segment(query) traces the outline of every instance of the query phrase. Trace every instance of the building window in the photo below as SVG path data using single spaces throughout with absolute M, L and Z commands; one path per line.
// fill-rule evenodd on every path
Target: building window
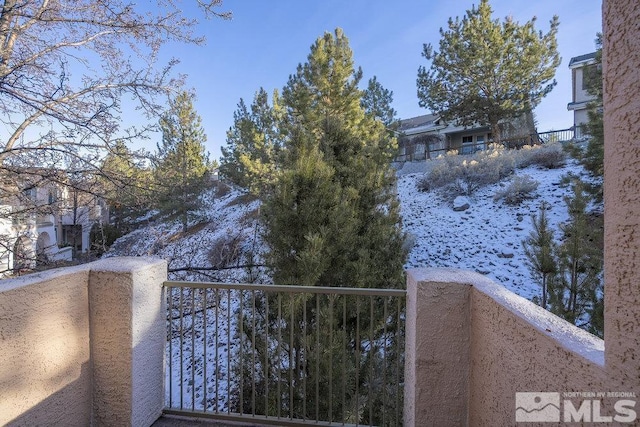
M 49 190 L 48 197 L 48 203 L 49 205 L 54 204 L 57 200 L 57 196 L 55 190 Z
M 27 199 L 31 201 L 35 201 L 37 196 L 37 191 L 35 187 L 31 187 L 23 190 L 23 196 Z
M 486 148 L 484 142 L 485 142 L 484 135 L 479 135 L 476 137 L 476 141 L 477 147 L 476 145 L 476 150 L 483 150 Z
M 463 136 L 462 139 L 462 146 L 460 152 L 462 154 L 469 154 L 473 153 L 474 149 L 473 148 L 473 137 L 474 136 L 471 135 L 467 136 Z

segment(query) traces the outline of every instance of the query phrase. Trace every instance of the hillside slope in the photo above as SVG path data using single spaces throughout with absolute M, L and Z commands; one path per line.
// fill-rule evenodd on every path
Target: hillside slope
M 411 250 L 406 268 L 417 268 L 426 266 L 459 268 L 475 271 L 484 274 L 513 292 L 529 299 L 541 291 L 526 265 L 526 259 L 521 242 L 528 237 L 532 228 L 532 214 L 538 214 L 541 203 L 545 200 L 549 205 L 547 214 L 551 228 L 556 231 L 556 238 L 560 237 L 558 226 L 569 218 L 564 197 L 572 195 L 571 186 L 561 183 L 562 177 L 568 174 L 587 179 L 587 174 L 576 161 L 570 160 L 564 168 L 546 169 L 535 166 L 516 170 L 517 175 L 528 175 L 539 183 L 537 190 L 533 193 L 534 198 L 523 201 L 519 206 L 510 206 L 501 201 L 494 201 L 495 193 L 506 186 L 513 178 L 479 189 L 469 200 L 469 208 L 463 211 L 454 211 L 451 202 L 436 191 L 420 192 L 416 190 L 416 182 L 422 178 L 423 174 L 410 174 L 399 177 L 398 192 L 400 197 L 404 229 L 416 241 Z
M 519 175 L 528 175 L 539 183 L 533 199 L 524 201 L 520 206 L 510 206 L 493 199 L 494 193 L 509 184 L 512 177 L 502 182 L 479 189 L 469 199 L 469 208 L 463 211 L 454 211 L 450 200 L 437 191 L 421 192 L 416 187 L 424 173 L 400 174 L 397 185 L 404 228 L 411 246 L 406 268 L 433 267 L 449 267 L 473 270 L 489 277 L 514 292 L 528 299 L 539 293 L 539 288 L 526 265 L 521 242 L 531 233 L 531 214 L 537 214 L 542 200 L 549 203 L 548 217 L 551 227 L 558 232 L 558 225 L 568 218 L 564 197 L 571 194 L 570 186 L 561 184 L 561 178 L 568 174 L 586 178 L 586 171 L 576 162 L 570 159 L 564 167 L 556 169 L 544 169 L 534 166 L 515 171 Z M 169 260 L 170 278 L 176 280 L 200 280 L 234 282 L 254 281 L 268 283 L 269 279 L 263 268 L 249 269 L 241 266 L 261 263 L 262 246 L 259 236 L 259 202 L 234 189 L 219 188 L 207 196 L 207 204 L 201 215 L 202 221 L 193 224 L 188 232 L 183 234 L 177 221 L 151 224 L 119 239 L 105 256 L 131 255 L 136 256 L 157 256 Z M 182 270 L 191 267 L 204 267 L 210 269 L 196 273 Z M 215 269 L 215 267 L 240 266 L 236 268 Z

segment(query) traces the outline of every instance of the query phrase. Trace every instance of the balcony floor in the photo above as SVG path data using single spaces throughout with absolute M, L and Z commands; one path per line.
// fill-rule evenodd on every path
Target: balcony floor
M 238 427 L 242 426 L 246 427 L 251 426 L 258 426 L 255 424 L 237 423 L 226 421 L 224 422 L 207 419 L 200 419 L 170 415 L 162 415 L 151 427 Z

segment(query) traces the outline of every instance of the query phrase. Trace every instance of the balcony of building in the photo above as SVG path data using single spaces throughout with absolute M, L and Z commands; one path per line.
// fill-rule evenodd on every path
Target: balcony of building
M 165 261 L 141 258 L 114 258 L 76 267 L 45 272 L 0 283 L 1 386 L 0 424 L 13 425 L 188 425 L 183 417 L 258 425 L 513 425 L 518 418 L 518 393 L 557 393 L 572 420 L 595 416 L 568 393 L 628 393 L 599 399 L 598 417 L 635 417 L 635 393 L 639 392 L 638 336 L 628 332 L 639 327 L 633 300 L 608 299 L 606 343 L 475 273 L 449 269 L 422 269 L 409 271 L 406 291 L 362 290 L 273 287 L 271 297 L 266 297 L 269 286 L 179 283 L 167 282 Z M 261 306 L 275 329 L 260 327 L 255 306 Z M 234 371 L 248 382 L 231 387 Z M 262 380 L 275 375 L 280 379 L 271 383 Z M 251 348 L 267 348 L 258 356 Z M 520 406 L 529 412 L 541 408 Z M 351 320 L 351 334 L 344 333 Z M 404 360 L 397 356 L 402 347 Z
M 637 396 L 640 392 L 640 224 L 639 133 L 638 82 L 640 78 L 639 35 L 640 8 L 631 0 L 605 0 L 603 4 L 604 43 L 605 217 L 605 340 L 596 338 L 479 275 L 457 270 L 409 270 L 405 295 L 386 295 L 397 300 L 380 304 L 380 294 L 365 295 L 361 303 L 342 303 L 343 326 L 351 319 L 348 335 L 306 320 L 323 311 L 317 306 L 340 307 L 337 299 L 290 296 L 263 300 L 244 297 L 266 289 L 239 288 L 235 285 L 207 286 L 167 283 L 165 261 L 140 258 L 109 259 L 72 268 L 48 271 L 0 282 L 0 424 L 14 426 L 51 425 L 77 426 L 98 425 L 128 426 L 175 425 L 198 421 L 161 417 L 173 413 L 210 418 L 217 416 L 223 422 L 236 422 L 236 415 L 250 425 L 275 424 L 355 425 L 372 420 L 372 424 L 401 424 L 409 426 L 506 426 L 521 422 L 638 424 Z M 275 351 L 283 357 L 274 366 L 290 375 L 286 381 L 277 381 L 281 393 L 251 388 L 260 383 L 251 380 L 237 403 L 221 382 L 213 381 L 213 406 L 201 395 L 190 394 L 201 377 L 208 387 L 215 370 L 193 369 L 197 340 L 215 340 L 214 353 L 202 354 L 204 360 L 221 361 L 222 341 L 240 344 L 240 358 L 224 360 L 240 367 L 264 334 L 243 316 L 262 301 L 268 301 L 278 341 L 263 340 L 266 350 L 286 346 L 303 351 Z M 314 382 L 299 384 L 299 372 L 317 371 L 324 366 L 302 363 L 313 356 L 332 367 L 334 354 L 360 378 L 326 373 L 336 387 Z M 203 318 L 221 307 L 225 290 L 238 293 L 239 305 L 247 308 L 225 318 L 238 326 L 251 324 L 251 333 L 235 335 L 215 313 L 212 327 Z M 307 409 L 318 413 L 320 403 L 307 401 L 305 389 L 343 407 L 355 401 L 346 418 L 305 420 Z M 404 361 L 398 374 L 361 363 L 403 348 Z M 373 420 L 377 404 L 369 390 L 380 388 L 383 408 L 402 393 L 401 420 L 386 412 L 382 421 Z M 309 325 L 305 333 L 310 341 L 298 342 L 292 324 Z M 321 352 L 338 337 L 347 352 Z M 286 309 L 285 300 L 301 303 L 302 313 Z M 262 376 L 251 358 L 249 378 Z M 177 383 L 169 381 L 176 366 L 183 371 Z M 265 413 L 252 409 L 266 396 Z M 272 405 L 269 395 L 280 399 L 286 406 Z M 217 405 L 220 397 L 233 405 Z M 178 360 L 177 365 L 173 346 L 177 343 Z M 346 386 L 336 386 L 344 377 Z M 401 361 L 397 354 L 388 360 Z M 191 327 L 200 322 L 203 329 Z

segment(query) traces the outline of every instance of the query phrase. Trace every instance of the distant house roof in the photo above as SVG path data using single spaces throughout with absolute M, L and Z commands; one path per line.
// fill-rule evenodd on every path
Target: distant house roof
M 401 120 L 400 123 L 399 131 L 407 135 L 426 132 L 446 127 L 439 123 L 440 116 L 435 114 L 428 114 L 407 119 Z
M 423 126 L 432 124 L 439 116 L 434 114 L 429 114 L 415 117 L 401 120 L 400 125 L 400 129 L 404 130 Z
M 581 55 L 571 58 L 570 62 L 569 63 L 569 68 L 573 68 L 578 66 L 585 65 L 589 63 L 595 62 L 596 51 L 591 53 Z
M 438 114 L 429 114 L 402 120 L 400 122 L 399 132 L 407 136 L 416 135 L 435 132 L 445 134 L 449 134 L 467 131 L 474 131 L 488 129 L 488 126 L 475 125 L 473 126 L 465 126 L 459 125 L 455 122 L 449 123 L 444 122 Z

